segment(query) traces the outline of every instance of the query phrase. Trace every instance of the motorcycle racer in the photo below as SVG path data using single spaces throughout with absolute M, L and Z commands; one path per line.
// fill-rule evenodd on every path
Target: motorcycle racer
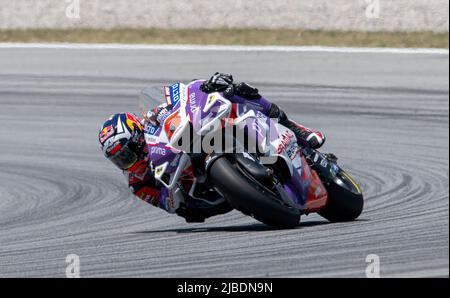
M 163 103 L 149 112 L 143 121 L 131 113 L 122 113 L 113 115 L 102 125 L 99 135 L 99 141 L 105 157 L 122 170 L 126 176 L 131 192 L 141 200 L 158 207 L 170 213 L 175 213 L 184 218 L 188 222 L 202 222 L 209 217 L 229 212 L 233 209 L 226 201 L 216 204 L 208 204 L 208 201 L 191 199 L 188 194 L 172 193 L 154 178 L 151 163 L 148 157 L 148 149 L 145 142 L 144 129 L 148 122 L 156 126 L 161 125 L 161 119 L 170 112 L 171 106 Z M 289 119 L 283 111 L 275 104 L 270 102 L 259 94 L 259 90 L 246 83 L 235 84 L 231 75 L 219 73 L 215 73 L 209 80 L 203 82 L 201 88 L 204 93 L 222 92 L 226 98 L 233 102 L 249 105 L 269 117 L 278 119 L 279 123 L 291 129 L 295 134 L 300 145 L 316 149 L 322 146 L 325 141 L 325 137 L 322 133 L 311 130 Z M 200 189 L 204 198 L 212 195 L 211 200 L 218 200 L 206 187 Z

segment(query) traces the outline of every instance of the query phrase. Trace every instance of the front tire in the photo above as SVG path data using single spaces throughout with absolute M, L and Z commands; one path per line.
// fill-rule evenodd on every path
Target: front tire
M 282 203 L 282 200 L 274 196 L 274 194 L 248 178 L 225 156 L 223 156 L 213 161 L 208 170 L 208 178 L 212 181 L 216 188 L 229 202 L 234 208 L 247 215 L 250 215 L 259 221 L 273 227 L 280 228 L 293 228 L 299 225 L 300 219 L 300 211 L 296 208 Z
M 364 201 L 362 193 L 359 187 L 350 176 L 342 170 L 340 170 L 335 179 L 326 186 L 328 193 L 328 203 L 322 210 L 317 213 L 331 222 L 343 222 L 354 221 L 359 217 L 363 210 Z

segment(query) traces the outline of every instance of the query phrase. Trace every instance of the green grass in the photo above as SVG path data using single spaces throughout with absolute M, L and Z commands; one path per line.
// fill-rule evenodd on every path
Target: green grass
M 111 30 L 81 29 L 57 30 L 39 29 L 35 30 L 0 30 L 0 42 L 62 42 L 85 43 L 120 43 L 143 44 L 211 44 L 234 45 L 310 45 L 333 46 L 366 47 L 398 47 L 405 48 L 412 47 L 435 48 L 448 48 L 449 40 L 448 33 L 418 32 L 405 33 L 401 32 L 350 32 L 328 31 L 294 30 L 271 30 L 249 29 L 190 29 L 174 30 L 152 29 L 115 29 Z

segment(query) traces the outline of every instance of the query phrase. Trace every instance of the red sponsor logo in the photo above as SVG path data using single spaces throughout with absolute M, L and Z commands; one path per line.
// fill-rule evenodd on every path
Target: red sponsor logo
M 286 149 L 292 142 L 295 136 L 291 133 L 292 132 L 287 131 L 282 135 L 281 140 L 281 142 L 277 149 L 277 153 L 279 154 L 285 151 L 286 151 Z

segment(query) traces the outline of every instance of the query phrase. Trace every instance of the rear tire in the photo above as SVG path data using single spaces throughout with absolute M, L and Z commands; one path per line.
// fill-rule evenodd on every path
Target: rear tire
M 300 219 L 300 211 L 296 208 L 283 204 L 281 199 L 277 198 L 270 192 L 261 187 L 252 181 L 240 172 L 235 165 L 224 156 L 215 160 L 209 168 L 208 177 L 214 184 L 217 189 L 229 202 L 234 208 L 247 215 L 250 215 L 259 221 L 273 227 L 280 228 L 293 228 L 299 225 Z

